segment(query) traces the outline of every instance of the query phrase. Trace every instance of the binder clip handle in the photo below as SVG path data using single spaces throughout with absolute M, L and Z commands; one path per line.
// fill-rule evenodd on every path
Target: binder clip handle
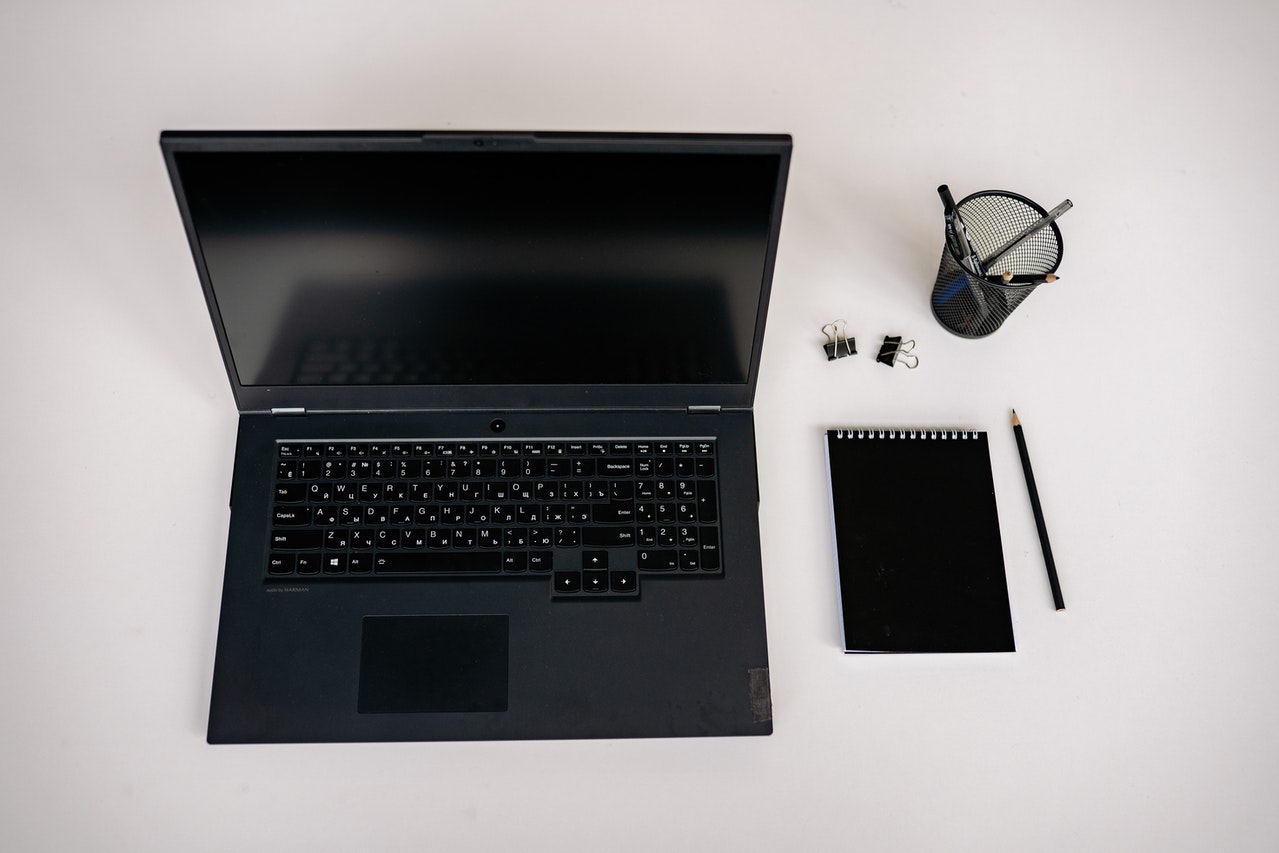
M 829 361 L 857 354 L 855 339 L 848 337 L 846 333 L 846 320 L 840 319 L 823 325 L 821 329 L 826 338 L 826 343 L 822 346 Z
M 903 343 L 902 336 L 885 336 L 884 340 L 876 360 L 890 367 L 895 366 L 899 361 L 909 369 L 918 368 L 919 360 L 918 356 L 911 354 L 916 344 L 913 339 Z

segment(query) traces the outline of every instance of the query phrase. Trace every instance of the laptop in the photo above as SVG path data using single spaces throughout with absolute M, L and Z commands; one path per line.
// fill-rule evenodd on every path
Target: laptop
M 752 411 L 791 148 L 784 135 L 366 132 L 165 132 L 159 139 L 239 412 L 229 531 L 207 735 L 209 743 L 605 738 L 766 735 L 772 731 Z

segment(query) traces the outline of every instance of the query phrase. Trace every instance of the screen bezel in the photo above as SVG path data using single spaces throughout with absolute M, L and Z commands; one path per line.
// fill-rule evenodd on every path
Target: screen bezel
M 165 131 L 160 135 L 161 146 L 236 402 L 239 410 L 304 409 L 308 411 L 357 411 L 422 409 L 491 410 L 510 408 L 565 409 L 636 408 L 683 408 L 689 406 L 751 407 L 754 397 L 780 227 L 792 138 L 777 134 L 650 134 L 366 131 L 222 132 Z M 589 384 L 553 385 L 244 385 L 238 376 L 225 327 L 185 194 L 175 154 L 192 151 L 246 152 L 265 151 L 469 151 L 481 156 L 490 151 L 655 152 L 776 155 L 778 168 L 746 380 L 732 383 L 633 385 Z

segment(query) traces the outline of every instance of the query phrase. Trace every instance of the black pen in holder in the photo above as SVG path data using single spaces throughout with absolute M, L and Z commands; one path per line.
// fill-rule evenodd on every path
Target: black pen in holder
M 968 196 L 948 211 L 947 237 L 930 302 L 934 315 L 946 330 L 964 338 L 980 338 L 992 334 L 1039 285 L 1053 281 L 1062 255 L 1061 235 L 1055 219 L 1071 207 L 1068 200 L 1050 213 L 1028 198 L 1006 191 L 984 191 Z M 950 222 L 961 220 L 966 246 L 957 246 Z M 948 192 L 941 194 L 946 202 Z

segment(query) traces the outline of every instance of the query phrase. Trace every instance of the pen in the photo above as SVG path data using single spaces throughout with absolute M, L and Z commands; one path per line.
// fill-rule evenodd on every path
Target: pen
M 1042 229 L 1046 227 L 1070 209 L 1074 205 L 1070 200 L 1066 199 L 1042 218 L 1028 227 L 983 262 L 986 268 L 992 267 L 995 263 Z
M 943 184 L 938 187 L 938 192 L 943 203 L 948 241 L 961 264 L 967 271 L 979 276 L 985 273 L 979 256 L 947 185 Z
M 1012 415 L 1012 423 L 1040 541 L 1056 611 L 1066 610 L 1053 558 L 1043 515 L 1035 483 L 1030 460 L 1020 420 L 1014 409 Z

